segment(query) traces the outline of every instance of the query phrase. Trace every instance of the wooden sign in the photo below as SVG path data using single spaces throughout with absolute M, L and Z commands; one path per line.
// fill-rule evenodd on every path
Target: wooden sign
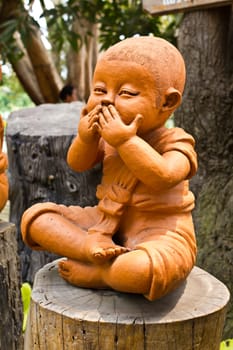
M 155 15 L 158 14 L 164 14 L 178 12 L 183 12 L 188 10 L 192 10 L 200 8 L 205 8 L 217 6 L 224 6 L 228 4 L 232 4 L 232 0 L 143 0 L 143 5 L 144 9 L 150 13 Z

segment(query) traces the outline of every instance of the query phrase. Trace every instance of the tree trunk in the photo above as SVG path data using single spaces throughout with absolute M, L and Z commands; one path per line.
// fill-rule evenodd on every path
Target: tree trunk
M 187 279 L 179 288 L 159 300 L 149 301 L 140 295 L 120 293 L 109 290 L 96 290 L 77 288 L 66 283 L 58 274 L 56 261 L 43 267 L 36 275 L 32 296 L 30 311 L 25 338 L 25 350 L 52 350 L 56 349 L 63 350 L 67 349 L 90 350 L 140 350 L 144 349 L 151 350 L 219 350 L 226 310 L 226 306 L 229 300 L 229 292 L 223 284 L 212 276 L 201 269 L 194 267 Z
M 63 85 L 63 82 L 56 67 L 55 61 L 52 57 L 52 53 L 46 49 L 41 39 L 41 34 L 39 30 L 36 26 L 32 26 L 27 29 L 27 36 L 21 37 L 19 33 L 16 33 L 16 46 L 24 55 L 22 58 L 16 61 L 15 56 L 12 52 L 7 57 L 25 91 L 36 105 L 43 103 L 55 103 L 59 102 L 59 93 Z M 98 28 L 97 24 L 92 23 L 85 19 L 80 18 L 73 23 L 73 30 L 80 35 L 80 46 L 77 52 L 71 48 L 68 53 L 67 58 L 68 76 L 67 80 L 77 88 L 78 101 L 86 101 L 89 96 L 93 70 L 95 66 L 98 52 Z M 6 21 L 16 19 L 20 16 L 25 16 L 29 15 L 22 5 L 21 1 L 15 0 L 3 0 L 0 4 L 0 34 L 3 29 Z M 0 52 L 5 49 L 0 47 Z
M 27 28 L 27 36 L 25 36 L 24 41 L 25 46 L 21 47 L 22 43 L 21 38 L 16 37 L 17 42 L 16 46 L 20 49 L 25 56 L 20 61 L 16 62 L 13 54 L 7 56 L 14 69 L 16 69 L 16 73 L 21 83 L 25 90 L 34 102 L 37 104 L 45 102 L 55 103 L 59 101 L 59 92 L 63 84 L 55 66 L 50 56 L 50 52 L 46 49 L 41 39 L 41 34 L 39 30 L 36 26 L 31 26 L 31 28 Z M 17 19 L 21 16 L 26 18 L 28 14 L 24 8 L 21 1 L 15 0 L 3 0 L 0 4 L 0 25 L 1 23 L 0 33 L 3 31 L 4 25 L 7 21 Z M 33 81 L 35 82 L 35 87 L 31 86 Z M 3 47 L 0 50 L 7 49 Z M 39 86 L 40 91 L 37 91 Z
M 29 207 L 36 203 L 45 202 L 53 202 L 68 205 L 77 205 L 82 206 L 95 205 L 97 201 L 95 194 L 97 185 L 100 181 L 101 174 L 101 170 L 98 166 L 88 171 L 81 173 L 76 173 L 69 168 L 66 162 L 66 156 L 68 148 L 76 132 L 79 119 L 80 111 L 83 106 L 82 102 L 72 102 L 74 103 L 44 104 L 34 108 L 28 108 L 13 112 L 8 119 L 7 131 L 6 135 L 8 152 L 9 166 L 10 193 L 9 197 L 10 203 L 10 221 L 16 224 L 20 258 L 21 258 L 22 276 L 23 281 L 33 282 L 35 272 L 46 263 L 54 259 L 55 255 L 44 252 L 33 251 L 24 245 L 21 238 L 20 223 L 23 212 Z
M 196 207 L 193 214 L 195 222 L 198 245 L 198 265 L 205 269 L 224 282 L 233 294 L 233 241 L 232 237 L 233 217 L 233 179 L 232 175 L 233 165 L 233 110 L 232 106 L 233 90 L 232 78 L 233 64 L 232 26 L 231 7 L 227 6 L 220 8 L 191 12 L 185 15 L 179 30 L 178 46 L 186 62 L 187 74 L 187 82 L 182 105 L 175 115 L 175 123 L 190 132 L 196 140 L 196 148 L 199 160 L 199 169 L 195 178 L 190 182 L 196 197 Z M 223 337 L 232 337 L 233 321 L 233 304 L 230 305 Z
M 19 32 L 15 34 L 15 36 L 16 41 L 19 48 L 23 53 L 23 57 L 16 61 L 10 57 L 9 58 L 9 62 L 11 63 L 12 67 L 25 91 L 27 92 L 31 99 L 36 105 L 41 104 L 45 102 L 45 100 L 41 93 L 40 88 L 38 84 L 37 79 L 35 75 L 34 70 L 29 57 L 26 50 L 25 49 L 21 40 Z
M 20 285 L 19 260 L 17 250 L 16 230 L 13 224 L 0 220 L 0 313 L 1 317 L 0 326 L 0 350 L 21 350 L 23 343 L 22 327 L 23 317 L 23 310 L 20 292 L 21 283 Z
M 97 42 L 98 44 L 97 35 L 97 25 L 86 21 L 87 20 L 76 20 L 73 26 L 73 30 L 81 36 L 82 44 L 78 52 L 71 49 L 68 54 L 68 65 L 69 69 L 68 76 L 68 80 L 75 86 L 77 90 L 78 100 L 83 101 L 87 101 L 90 94 L 91 83 L 94 69 L 96 63 L 97 57 Z M 88 32 L 92 33 L 92 36 L 88 35 Z
M 59 92 L 63 85 L 62 80 L 59 75 L 54 65 L 49 52 L 44 46 L 41 37 L 40 31 L 36 27 L 32 27 L 30 31 L 30 35 L 26 41 L 26 49 L 35 73 L 36 78 L 37 76 L 37 81 L 45 101 L 46 102 L 54 103 L 59 102 Z

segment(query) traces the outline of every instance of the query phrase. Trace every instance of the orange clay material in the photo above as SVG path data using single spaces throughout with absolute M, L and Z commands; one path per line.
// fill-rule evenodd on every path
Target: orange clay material
M 151 300 L 160 297 L 176 286 L 185 278 L 192 268 L 195 261 L 196 251 L 196 245 L 192 219 L 190 212 L 194 206 L 194 198 L 188 187 L 188 182 L 185 180 L 172 188 L 160 191 L 147 191 L 147 187 L 142 183 L 138 183 L 129 201 L 121 214 L 121 220 L 114 238 L 115 242 L 131 250 L 140 249 L 147 253 L 152 265 L 152 281 L 147 296 Z M 99 227 L 99 232 L 103 231 L 106 225 L 104 211 L 108 212 L 112 209 L 111 201 L 115 199 L 116 187 L 109 184 L 110 180 L 107 173 L 107 180 L 105 184 L 105 169 L 116 163 L 113 159 L 108 152 L 108 145 L 106 145 L 106 158 L 104 162 L 102 184 L 98 187 L 97 192 L 100 202 L 106 197 L 101 206 L 102 211 L 97 206 L 84 208 L 73 206 L 68 207 L 51 203 L 37 204 L 25 212 L 22 222 L 22 229 L 24 241 L 34 249 L 44 249 L 45 243 L 41 246 L 32 240 L 30 234 L 30 225 L 34 220 L 40 228 L 40 218 L 42 219 L 43 213 L 56 213 L 58 224 L 60 219 L 67 220 L 67 229 L 70 222 L 74 225 L 74 230 L 79 227 L 82 231 L 83 241 L 88 235 L 87 231 L 95 227 Z M 193 148 L 194 142 L 192 137 L 179 128 L 169 129 L 156 130 L 154 147 L 159 148 L 161 152 L 165 150 L 179 149 L 186 154 L 190 161 L 190 177 L 196 170 L 196 156 Z M 62 255 L 65 250 L 65 242 L 69 240 L 62 231 L 60 238 L 54 235 L 54 241 L 46 248 Z M 66 256 L 79 260 L 88 261 L 79 251 L 81 243 L 76 248 L 77 234 L 76 232 L 69 245 L 76 249 L 75 254 L 67 253 Z M 51 233 L 51 240 L 53 237 L 54 225 L 57 226 L 56 221 L 50 223 L 47 219 L 45 229 Z M 114 177 L 117 182 L 117 168 L 114 168 Z M 122 165 L 119 169 L 118 176 L 122 174 Z M 63 246 L 59 241 L 63 240 Z M 82 280 L 78 284 L 83 285 Z
M 4 129 L 2 118 L 0 115 L 0 212 L 4 207 L 8 198 L 8 180 L 5 172 L 8 164 L 6 155 L 2 152 L 3 139 Z
M 150 301 L 159 298 L 175 288 L 186 278 L 195 263 L 196 253 L 196 242 L 191 213 L 194 206 L 194 197 L 189 188 L 188 180 L 197 172 L 197 157 L 194 149 L 195 143 L 193 137 L 180 128 L 167 129 L 163 124 L 180 104 L 185 80 L 185 71 L 183 59 L 177 49 L 163 39 L 157 38 L 141 37 L 128 39 L 112 47 L 102 56 L 95 69 L 92 92 L 80 120 L 77 134 L 68 151 L 67 160 L 71 168 L 77 171 L 87 170 L 101 160 L 103 164 L 103 174 L 101 183 L 97 188 L 98 205 L 94 207 L 65 206 L 52 203 L 37 204 L 28 209 L 22 217 L 21 228 L 23 240 L 33 249 L 41 249 L 50 251 L 69 258 L 59 264 L 59 272 L 68 282 L 81 287 L 94 288 L 112 288 L 119 291 L 144 294 Z

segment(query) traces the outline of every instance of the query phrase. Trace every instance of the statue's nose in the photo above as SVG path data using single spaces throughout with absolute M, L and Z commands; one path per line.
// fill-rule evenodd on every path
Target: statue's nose
M 114 95 L 109 93 L 106 95 L 105 95 L 101 102 L 101 105 L 104 106 L 108 106 L 110 104 L 114 104 Z
M 109 106 L 107 105 L 111 104 L 111 102 L 106 100 L 105 100 L 101 102 L 101 105 L 104 106 Z

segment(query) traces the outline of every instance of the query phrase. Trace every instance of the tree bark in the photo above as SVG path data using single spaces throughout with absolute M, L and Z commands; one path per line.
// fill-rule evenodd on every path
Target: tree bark
M 55 255 L 44 252 L 33 251 L 24 245 L 22 241 L 20 228 L 21 216 L 26 209 L 36 203 L 49 201 L 61 204 L 82 206 L 95 205 L 97 201 L 95 194 L 97 185 L 100 181 L 102 167 L 98 166 L 88 171 L 81 173 L 76 173 L 69 168 L 66 162 L 66 157 L 67 151 L 73 138 L 76 133 L 81 109 L 84 105 L 80 102 L 72 102 L 74 103 L 44 104 L 34 108 L 22 109 L 14 112 L 9 116 L 6 135 L 8 149 L 10 192 L 9 196 L 10 204 L 10 219 L 16 226 L 23 281 L 33 282 L 35 273 L 40 268 L 46 263 L 54 259 Z
M 197 175 L 191 182 L 191 186 L 196 196 L 196 207 L 193 213 L 195 222 L 198 245 L 198 265 L 205 269 L 224 282 L 233 294 L 233 242 L 232 238 L 233 216 L 233 179 L 232 175 L 233 165 L 233 110 L 232 106 L 233 90 L 232 78 L 233 64 L 232 10 L 230 6 L 187 13 L 184 18 L 179 30 L 178 46 L 186 62 L 187 74 L 187 82 L 182 105 L 175 114 L 175 123 L 190 132 L 196 140 L 196 146 L 199 162 L 199 169 Z M 233 304 L 230 305 L 224 334 L 225 338 L 232 337 L 233 321 Z
M 26 50 L 25 49 L 21 40 L 19 33 L 16 33 L 15 36 L 16 41 L 19 48 L 19 50 L 23 52 L 23 57 L 16 61 L 14 59 L 12 60 L 9 56 L 9 61 L 21 84 L 24 89 L 28 94 L 33 102 L 37 105 L 41 104 L 45 102 L 45 100 L 41 93 L 34 70 L 29 57 Z
M 41 37 L 40 31 L 36 27 L 32 27 L 30 31 L 30 35 L 26 41 L 26 49 L 35 73 L 39 87 L 44 98 L 45 102 L 54 103 L 59 102 L 59 92 L 63 85 L 62 80 L 59 75 L 54 65 L 49 52 L 44 46 Z
M 17 252 L 16 230 L 13 224 L 0 220 L 0 313 L 1 317 L 0 326 L 0 349 L 5 350 L 21 350 L 23 346 L 22 321 L 23 323 L 23 310 L 20 292 L 21 284 L 18 253 Z
M 37 104 L 45 102 L 55 103 L 59 101 L 59 92 L 63 84 L 61 79 L 56 69 L 48 51 L 43 44 L 39 30 L 36 26 L 32 26 L 26 30 L 28 31 L 24 41 L 25 47 L 21 47 L 22 41 L 19 45 L 20 38 L 17 38 L 17 45 L 25 55 L 25 57 L 16 63 L 14 55 L 8 56 L 9 61 L 12 63 L 13 69 L 17 69 L 16 73 L 25 90 L 34 102 Z M 17 0 L 3 0 L 0 6 L 0 23 L 1 25 L 5 23 L 9 20 L 17 20 L 20 16 L 24 16 L 28 15 L 22 4 L 22 2 Z M 36 77 L 35 87 L 32 89 L 32 82 Z M 36 91 L 39 86 L 40 92 Z M 28 74 L 31 70 L 32 75 Z M 4 51 L 4 48 L 0 49 Z
M 36 105 L 43 103 L 55 103 L 59 102 L 59 93 L 63 85 L 63 82 L 56 67 L 55 61 L 50 51 L 46 49 L 41 39 L 41 32 L 36 26 L 32 26 L 27 29 L 27 36 L 21 37 L 19 33 L 16 33 L 16 45 L 24 55 L 20 60 L 15 61 L 15 55 L 8 55 L 8 59 L 20 82 L 27 93 Z M 77 88 L 78 101 L 86 101 L 89 96 L 93 70 L 95 66 L 98 52 L 98 28 L 97 24 L 92 23 L 85 19 L 80 18 L 73 23 L 73 30 L 79 34 L 81 39 L 81 45 L 77 52 L 71 49 L 69 51 L 67 57 L 68 76 L 67 80 Z M 26 16 L 28 15 L 21 2 L 17 0 L 3 0 L 0 5 L 0 24 L 4 26 L 5 21 L 17 19 L 21 16 Z M 0 51 L 5 49 L 0 47 Z
M 211 275 L 196 267 L 192 270 L 186 281 L 176 290 L 159 300 L 149 301 L 140 295 L 120 293 L 109 290 L 96 290 L 77 288 L 66 283 L 58 274 L 56 261 L 45 266 L 37 273 L 33 289 L 30 311 L 25 338 L 25 350 L 52 350 L 57 348 L 61 350 L 70 349 L 108 350 L 112 349 L 123 350 L 140 350 L 144 349 L 151 350 L 219 350 L 226 310 L 226 306 L 229 300 L 229 293 L 226 287 Z
M 70 50 L 67 57 L 69 70 L 68 75 L 68 80 L 75 86 L 77 90 L 78 100 L 83 101 L 87 101 L 90 94 L 91 84 L 94 68 L 96 64 L 98 48 L 97 47 L 98 40 L 97 37 L 98 30 L 97 29 L 97 25 L 86 21 L 87 20 L 76 20 L 73 26 L 73 30 L 81 36 L 81 41 L 82 43 L 80 48 L 77 52 L 71 49 Z M 88 35 L 88 32 L 92 34 L 93 35 Z

